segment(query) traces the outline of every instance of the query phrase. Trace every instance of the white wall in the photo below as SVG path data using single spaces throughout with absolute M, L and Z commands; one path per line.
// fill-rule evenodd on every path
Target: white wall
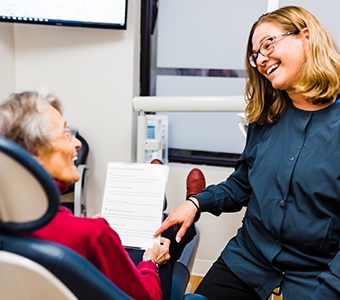
M 140 4 L 138 0 L 130 0 L 129 5 L 127 31 L 33 25 L 22 25 L 0 24 L 0 61 L 1 65 L 0 80 L 0 93 L 1 99 L 14 90 L 18 91 L 46 86 L 59 94 L 63 101 L 65 109 L 65 116 L 70 125 L 79 128 L 80 132 L 87 140 L 90 146 L 90 152 L 88 162 L 90 169 L 88 192 L 88 210 L 89 216 L 100 211 L 107 161 L 134 161 L 135 142 L 134 133 L 134 116 L 131 103 L 133 97 L 139 95 L 139 58 Z
M 0 99 L 5 98 L 8 94 L 14 90 L 15 86 L 15 67 L 14 44 L 14 29 L 12 25 L 8 24 L 2 24 L 0 27 L 0 60 L 1 64 L 0 73 Z

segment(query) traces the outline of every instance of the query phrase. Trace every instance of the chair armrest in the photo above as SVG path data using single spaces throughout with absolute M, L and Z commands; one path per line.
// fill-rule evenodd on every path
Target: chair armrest
M 183 300 L 207 300 L 208 298 L 202 295 L 196 294 L 186 294 L 185 296 L 184 294 Z
M 196 234 L 191 241 L 186 244 L 181 255 L 174 265 L 173 270 L 172 280 L 171 295 L 171 300 L 182 299 L 183 296 L 190 278 L 190 274 L 192 269 L 196 254 L 198 246 L 199 240 L 199 231 L 197 226 L 195 225 Z
M 181 255 L 177 261 L 177 262 L 183 264 L 188 270 L 190 274 L 191 272 L 196 254 L 199 242 L 200 235 L 198 227 L 195 225 L 196 234 L 189 243 L 185 246 Z
M 81 216 L 81 208 L 82 200 L 83 198 L 83 203 L 86 209 L 86 195 L 87 197 L 86 188 L 86 172 L 88 169 L 87 165 L 81 163 L 78 167 L 78 172 L 80 175 L 80 180 L 75 183 L 74 188 L 74 215 L 77 216 Z M 82 189 L 83 191 L 83 196 L 82 193 Z M 84 191 L 83 189 L 84 186 Z

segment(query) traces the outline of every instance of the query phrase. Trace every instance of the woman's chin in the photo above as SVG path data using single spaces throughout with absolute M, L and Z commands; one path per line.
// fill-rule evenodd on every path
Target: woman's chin
M 75 174 L 72 176 L 66 178 L 66 177 L 61 180 L 59 180 L 67 185 L 71 185 L 74 184 L 78 181 L 80 180 L 80 176 L 77 172 L 77 174 Z
M 78 173 L 77 172 L 77 176 L 74 177 L 76 178 L 73 178 L 72 182 L 69 184 L 74 184 L 80 180 L 80 177 Z

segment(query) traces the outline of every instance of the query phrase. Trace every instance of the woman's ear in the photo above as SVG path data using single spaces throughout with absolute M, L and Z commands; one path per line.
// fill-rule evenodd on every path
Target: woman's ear
M 309 29 L 306 27 L 302 29 L 301 32 L 303 36 L 304 36 L 308 47 L 309 47 L 310 36 Z
M 42 149 L 33 149 L 35 150 L 31 152 L 33 152 L 33 156 L 41 165 L 43 164 L 42 160 L 43 158 L 44 150 Z

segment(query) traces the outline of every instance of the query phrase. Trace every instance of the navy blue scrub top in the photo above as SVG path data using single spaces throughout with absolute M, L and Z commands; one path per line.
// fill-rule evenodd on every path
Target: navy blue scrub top
M 297 109 L 290 103 L 286 111 L 275 124 L 268 125 L 249 124 L 246 146 L 236 166 L 235 170 L 225 182 L 207 187 L 202 193 L 196 196 L 199 201 L 201 212 L 206 211 L 218 216 L 223 212 L 235 212 L 247 206 L 242 227 L 222 252 L 222 257 L 228 266 L 236 275 L 255 289 L 263 297 L 268 296 L 282 279 L 286 270 L 304 269 L 320 270 L 325 281 L 336 289 L 340 288 L 340 256 L 339 251 L 340 219 L 340 107 L 338 100 L 327 108 L 313 112 Z

